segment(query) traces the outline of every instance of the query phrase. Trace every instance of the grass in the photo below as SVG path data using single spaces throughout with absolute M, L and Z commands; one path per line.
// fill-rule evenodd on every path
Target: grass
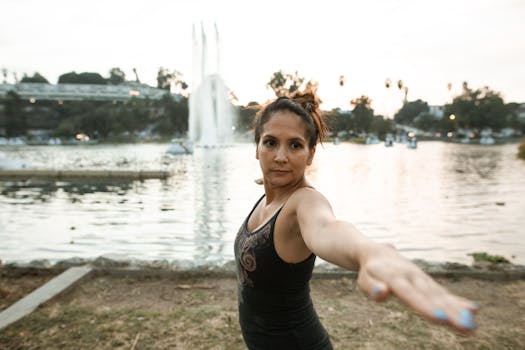
M 31 314 L 0 332 L 0 349 L 136 349 L 157 349 L 234 350 L 247 349 L 242 340 L 238 321 L 235 277 L 220 278 L 210 277 L 142 278 L 100 276 L 86 281 L 67 293 L 41 306 Z M 483 308 L 477 320 L 479 328 L 475 337 L 465 337 L 438 325 L 430 324 L 392 297 L 382 303 L 375 303 L 358 290 L 355 279 L 342 278 L 312 279 L 312 296 L 320 318 L 330 334 L 335 349 L 396 349 L 411 350 L 434 349 L 525 349 L 525 335 L 523 331 L 523 317 L 525 310 L 525 280 L 500 282 L 463 278 L 456 280 L 442 278 L 438 281 L 453 292 L 477 302 Z M 25 287 L 34 285 L 26 281 L 36 277 L 4 278 L 4 285 L 13 290 L 17 285 Z M 483 257 L 492 256 L 486 253 L 476 253 Z
M 189 343 L 199 349 L 211 348 L 216 344 L 235 344 L 234 348 L 242 348 L 239 330 L 234 316 L 204 307 L 192 309 L 182 308 L 166 313 L 132 309 L 111 310 L 99 312 L 90 308 L 67 305 L 55 310 L 48 310 L 31 314 L 0 334 L 0 343 L 10 348 L 31 348 L 31 344 L 39 343 L 39 348 L 46 349 L 56 348 L 67 344 L 68 348 L 124 348 L 128 349 L 138 336 L 142 348 L 160 348 L 164 349 L 185 348 Z M 214 319 L 219 322 L 209 322 Z
M 512 264 L 509 260 L 502 256 L 498 255 L 492 255 L 485 252 L 474 252 L 467 255 L 474 257 L 473 258 L 475 263 L 484 262 L 497 263 Z

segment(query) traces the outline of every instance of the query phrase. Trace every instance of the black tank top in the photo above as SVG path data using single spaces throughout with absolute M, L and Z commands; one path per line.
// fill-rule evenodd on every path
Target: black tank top
M 276 213 L 268 222 L 254 231 L 249 233 L 247 226 L 249 219 L 255 209 L 264 196 L 263 195 L 255 205 L 238 232 L 234 245 L 238 282 L 239 319 L 243 337 L 249 349 L 253 350 L 264 349 L 272 350 L 283 349 L 332 349 L 328 335 L 318 318 L 313 306 L 310 296 L 309 283 L 316 258 L 313 253 L 305 260 L 299 263 L 287 263 L 278 256 L 274 246 L 274 226 L 282 207 Z

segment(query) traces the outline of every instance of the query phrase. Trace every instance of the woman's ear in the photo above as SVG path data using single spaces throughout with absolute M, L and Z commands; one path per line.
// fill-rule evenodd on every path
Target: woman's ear
M 313 148 L 308 151 L 310 152 L 307 160 L 307 164 L 308 166 L 311 165 L 312 162 L 315 154 L 316 148 L 316 146 L 313 146 L 315 147 L 311 147 Z

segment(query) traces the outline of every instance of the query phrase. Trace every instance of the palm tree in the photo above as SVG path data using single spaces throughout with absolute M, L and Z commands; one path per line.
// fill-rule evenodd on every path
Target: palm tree
M 136 82 L 140 82 L 136 68 L 133 68 L 133 73 L 134 73 L 136 78 Z

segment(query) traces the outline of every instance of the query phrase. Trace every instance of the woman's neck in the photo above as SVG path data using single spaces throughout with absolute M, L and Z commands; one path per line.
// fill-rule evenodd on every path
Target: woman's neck
M 288 186 L 282 187 L 273 187 L 269 184 L 265 182 L 264 183 L 266 206 L 274 202 L 280 203 L 285 200 L 293 193 L 298 189 L 302 187 L 309 186 L 309 185 L 303 176 L 299 181 L 295 183 Z

